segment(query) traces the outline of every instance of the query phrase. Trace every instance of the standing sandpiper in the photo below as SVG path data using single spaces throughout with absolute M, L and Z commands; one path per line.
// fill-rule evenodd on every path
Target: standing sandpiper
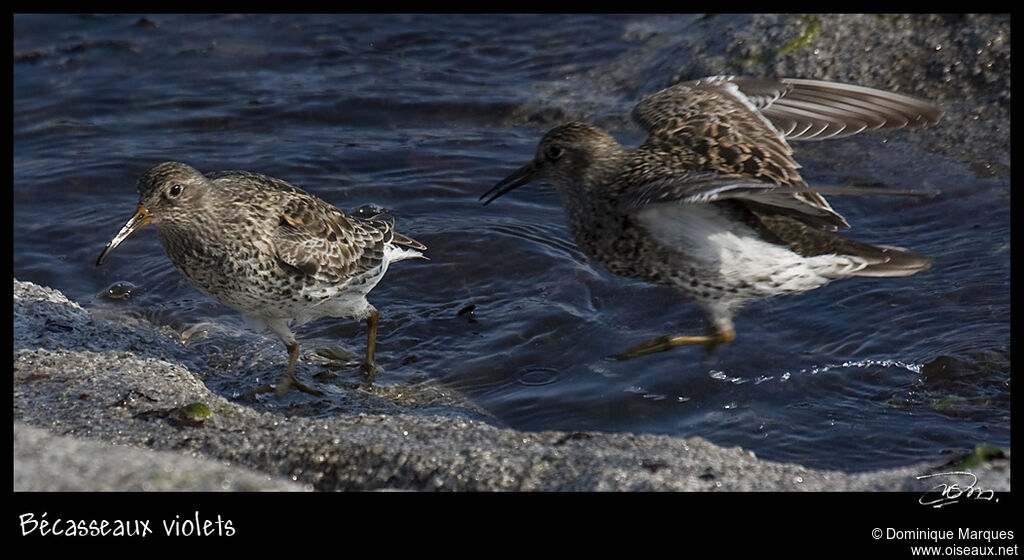
M 366 378 L 372 380 L 377 370 L 374 357 L 379 312 L 365 298 L 383 277 L 391 262 L 411 258 L 423 258 L 424 245 L 394 231 L 390 215 L 371 212 L 364 216 L 352 216 L 280 179 L 242 171 L 219 171 L 204 174 L 183 163 L 165 162 L 150 168 L 139 180 L 140 203 L 135 214 L 106 246 L 97 262 L 99 266 L 110 252 L 146 224 L 153 223 L 166 252 L 178 270 L 201 292 L 244 314 L 250 325 L 267 327 L 282 339 L 290 355 L 286 372 L 275 389 L 280 396 L 292 387 L 314 395 L 323 394 L 299 382 L 294 374 L 299 345 L 289 327 L 293 320 L 299 325 L 323 317 L 351 317 L 367 321 L 368 337 L 365 359 L 361 367 Z M 254 392 L 271 390 L 268 385 Z
M 552 129 L 540 141 L 535 158 L 480 196 L 488 203 L 522 185 L 541 178 L 557 190 L 567 216 L 568 227 L 580 249 L 593 260 L 615 274 L 676 288 L 700 304 L 710 321 L 709 334 L 700 336 L 666 335 L 635 346 L 616 356 L 625 359 L 689 344 L 704 344 L 709 350 L 736 337 L 732 317 L 747 301 L 815 289 L 833 280 L 855 276 L 883 277 L 911 275 L 930 266 L 931 260 L 898 247 L 876 246 L 843 238 L 829 232 L 850 226 L 819 193 L 854 194 L 891 191 L 837 187 L 809 188 L 802 178 L 787 140 L 816 140 L 842 137 L 869 130 L 917 128 L 936 123 L 943 113 L 936 105 L 899 94 L 857 86 L 802 79 L 767 79 L 717 76 L 678 84 L 645 98 L 633 109 L 633 118 L 650 133 L 641 146 L 627 150 L 602 129 L 586 123 L 569 123 Z

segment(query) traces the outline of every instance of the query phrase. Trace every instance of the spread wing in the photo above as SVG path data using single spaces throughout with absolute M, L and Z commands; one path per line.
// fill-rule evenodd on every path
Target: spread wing
M 656 205 L 675 204 L 701 204 L 732 199 L 740 201 L 753 210 L 790 216 L 812 226 L 832 230 L 838 227 L 849 227 L 844 219 L 827 205 L 808 203 L 807 199 L 820 198 L 820 194 L 805 186 L 780 185 L 740 176 L 699 172 L 679 175 L 670 175 L 634 186 L 619 195 L 618 202 L 619 207 L 628 210 L 636 210 Z M 844 187 L 829 189 L 839 194 L 864 194 L 869 189 L 853 189 L 848 193 L 843 193 Z
M 632 167 L 643 172 L 626 180 L 632 187 L 619 201 L 627 206 L 656 202 L 701 203 L 729 198 L 740 199 L 753 209 L 789 215 L 814 226 L 830 229 L 850 226 L 815 189 L 810 189 L 800 176 L 788 139 L 808 140 L 842 137 L 866 130 L 922 126 L 936 122 L 942 113 L 935 105 L 904 96 L 863 87 L 810 80 L 727 77 L 718 76 L 674 85 L 643 99 L 634 109 L 633 118 L 651 134 L 635 154 L 642 160 Z
M 784 135 L 768 121 L 732 81 L 681 83 L 647 97 L 635 106 L 633 118 L 650 132 L 649 138 L 635 153 L 645 161 L 635 168 L 644 169 L 644 176 L 628 179 L 644 194 L 633 196 L 636 200 L 644 196 L 662 200 L 692 200 L 705 189 L 716 197 L 728 196 L 730 185 L 741 185 L 748 198 L 756 196 L 757 187 L 765 191 L 761 203 L 791 210 L 806 207 L 806 214 L 817 217 L 815 221 L 828 228 L 849 227 L 844 219 L 834 211 L 823 197 L 813 192 L 782 193 L 768 188 L 788 185 L 800 187 L 806 186 Z M 680 175 L 678 169 L 686 169 L 692 172 Z M 709 197 L 704 202 L 715 200 Z
M 782 79 L 718 76 L 692 82 L 710 84 L 733 83 L 762 114 L 789 140 L 820 140 L 843 137 L 867 131 L 905 128 L 914 129 L 936 124 L 943 114 L 942 110 L 932 103 L 896 93 L 854 85 L 803 79 Z

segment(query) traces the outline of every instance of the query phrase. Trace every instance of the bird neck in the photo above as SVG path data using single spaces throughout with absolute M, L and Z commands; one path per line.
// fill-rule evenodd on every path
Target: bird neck
M 616 237 L 624 226 L 624 217 L 615 205 L 615 200 L 609 188 L 614 179 L 606 183 L 585 186 L 578 184 L 557 189 L 565 212 L 567 227 L 581 250 L 588 254 L 592 253 L 603 240 Z

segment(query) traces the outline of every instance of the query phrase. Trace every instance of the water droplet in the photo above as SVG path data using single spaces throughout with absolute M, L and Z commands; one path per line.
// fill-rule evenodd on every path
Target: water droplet
M 541 386 L 553 383 L 557 380 L 559 371 L 555 369 L 547 367 L 530 367 L 523 371 L 517 378 L 517 382 L 526 386 Z
M 108 287 L 104 292 L 104 296 L 111 299 L 117 299 L 128 300 L 139 294 L 143 290 L 131 283 L 126 281 L 119 281 Z

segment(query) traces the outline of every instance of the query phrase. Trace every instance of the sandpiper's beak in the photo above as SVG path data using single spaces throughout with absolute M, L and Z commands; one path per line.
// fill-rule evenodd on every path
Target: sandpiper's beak
M 108 254 L 139 229 L 150 223 L 152 216 L 146 208 L 140 204 L 136 212 L 132 217 L 106 246 L 96 262 L 97 266 L 101 264 Z
M 480 201 L 486 198 L 484 205 L 488 204 L 499 197 L 516 188 L 532 181 L 538 178 L 538 171 L 535 163 L 532 161 L 518 169 L 499 182 L 492 188 L 481 196 Z

